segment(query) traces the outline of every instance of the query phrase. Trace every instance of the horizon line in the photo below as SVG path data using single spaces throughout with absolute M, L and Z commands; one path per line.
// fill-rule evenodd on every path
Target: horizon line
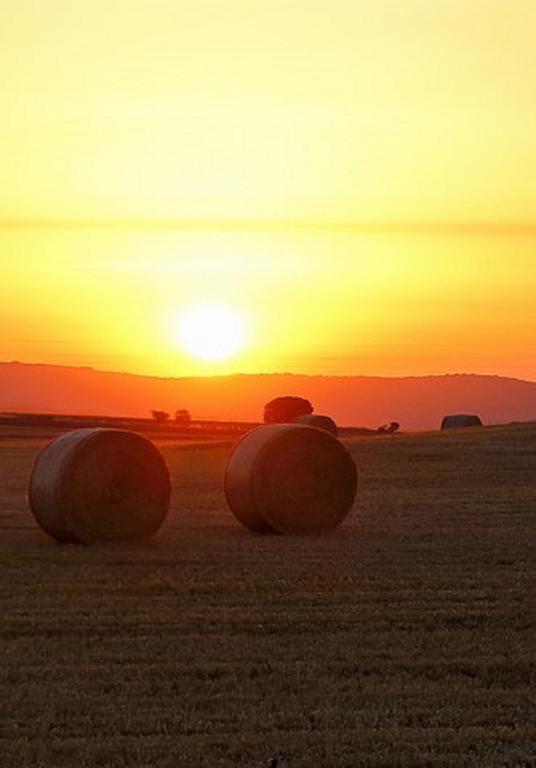
M 0 230 L 96 229 L 167 230 L 187 231 L 193 230 L 258 231 L 305 231 L 310 230 L 329 231 L 378 232 L 399 234 L 420 233 L 450 235 L 536 236 L 536 222 L 520 220 L 471 220 L 433 219 L 423 220 L 413 219 L 387 220 L 365 219 L 282 219 L 273 218 L 245 219 L 225 218 L 221 219 L 120 217 L 112 218 L 99 217 L 91 218 L 38 218 L 13 217 L 0 219 Z
M 390 379 L 412 379 L 458 377 L 471 376 L 486 378 L 498 378 L 532 384 L 536 384 L 536 380 L 497 373 L 479 373 L 472 371 L 457 371 L 445 373 L 407 374 L 366 374 L 362 373 L 342 374 L 304 373 L 286 371 L 260 371 L 252 373 L 238 371 L 212 374 L 184 375 L 179 374 L 169 375 L 142 373 L 112 369 L 99 368 L 92 365 L 79 365 L 44 362 L 28 362 L 17 360 L 0 360 L 0 365 L 46 366 L 51 367 L 90 371 L 102 374 L 122 375 L 145 378 L 154 378 L 162 380 L 179 379 L 196 379 L 241 377 L 254 377 L 285 376 L 311 378 L 332 378 L 336 379 L 347 378 Z

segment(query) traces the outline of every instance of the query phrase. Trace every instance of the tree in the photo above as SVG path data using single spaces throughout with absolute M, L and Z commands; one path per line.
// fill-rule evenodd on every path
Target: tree
M 264 412 L 264 423 L 288 423 L 292 422 L 299 416 L 311 414 L 314 409 L 310 401 L 304 398 L 293 396 L 282 396 L 272 400 L 265 405 Z
M 180 409 L 175 412 L 175 418 L 174 416 L 175 423 L 181 426 L 188 427 L 191 421 L 191 417 L 190 412 L 186 409 Z
M 163 424 L 169 420 L 170 414 L 164 411 L 158 410 L 151 410 L 151 414 L 153 419 L 156 423 Z

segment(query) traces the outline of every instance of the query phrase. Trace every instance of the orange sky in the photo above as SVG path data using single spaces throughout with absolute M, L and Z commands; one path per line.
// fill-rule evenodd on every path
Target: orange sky
M 536 216 L 536 72 L 533 49 L 536 12 L 534 0 L 330 0 L 218 0 L 126 0 L 83 2 L 79 0 L 20 0 L 4 9 L 0 35 L 0 66 L 4 75 L 0 129 L 0 200 L 2 276 L 0 358 L 60 362 L 167 375 L 284 370 L 317 373 L 405 374 L 456 371 L 496 372 L 536 379 Z M 249 343 L 237 357 L 218 363 L 197 361 L 181 349 L 176 328 L 186 308 L 206 301 L 228 303 L 243 315 Z M 57 221 L 72 222 L 67 229 L 23 225 Z M 465 229 L 459 222 L 488 222 L 488 226 Z M 112 225 L 92 229 L 90 222 Z

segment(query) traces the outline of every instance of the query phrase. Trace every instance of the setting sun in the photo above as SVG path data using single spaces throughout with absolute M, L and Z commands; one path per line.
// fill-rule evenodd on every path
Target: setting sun
M 244 347 L 246 340 L 245 324 L 242 315 L 232 307 L 226 304 L 206 303 L 194 306 L 187 310 L 181 315 L 179 323 L 179 340 L 184 350 L 189 354 L 199 359 L 209 361 L 223 361 L 235 355 Z

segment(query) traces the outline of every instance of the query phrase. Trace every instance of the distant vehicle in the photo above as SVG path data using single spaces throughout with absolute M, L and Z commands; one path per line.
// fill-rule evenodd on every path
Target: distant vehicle
M 475 427 L 482 426 L 482 421 L 478 415 L 457 414 L 453 415 L 448 415 L 443 418 L 441 426 L 441 430 L 456 428 Z

